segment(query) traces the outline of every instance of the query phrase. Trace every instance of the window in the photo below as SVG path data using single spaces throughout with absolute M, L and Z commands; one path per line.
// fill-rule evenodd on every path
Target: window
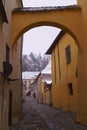
M 78 71 L 76 67 L 76 77 L 78 77 Z
M 73 88 L 72 83 L 69 83 L 68 86 L 70 96 L 71 95 L 73 95 Z
M 10 49 L 8 45 L 6 43 L 6 61 L 9 62 L 10 53 Z
M 66 58 L 66 62 L 68 65 L 71 61 L 71 54 L 70 49 L 70 45 L 69 45 L 65 48 Z

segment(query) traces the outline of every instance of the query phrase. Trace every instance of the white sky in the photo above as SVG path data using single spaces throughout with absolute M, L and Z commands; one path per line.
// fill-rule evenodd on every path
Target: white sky
M 39 7 L 44 6 L 58 6 L 69 5 L 73 4 L 71 5 L 78 3 L 76 1 L 78 0 L 22 0 L 25 7 L 30 7 L 28 6 L 32 7 L 36 7 L 35 6 Z
M 44 54 L 50 46 L 56 37 L 59 31 L 59 29 L 54 27 L 46 26 L 42 26 L 34 28 L 33 28 L 24 34 L 23 43 L 23 54 L 29 54 L 31 52 L 35 52 L 33 53 L 40 54 L 38 53 Z M 22 0 L 23 2 L 24 7 L 34 7 L 49 6 L 59 6 L 70 5 L 77 4 L 77 2 L 76 2 L 77 0 Z

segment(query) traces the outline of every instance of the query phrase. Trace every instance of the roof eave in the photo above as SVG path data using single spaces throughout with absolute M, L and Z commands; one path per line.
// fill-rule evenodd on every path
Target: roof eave
M 50 47 L 46 52 L 45 54 L 52 54 L 52 51 L 58 42 L 65 33 L 65 31 L 63 29 L 57 36 L 53 43 Z

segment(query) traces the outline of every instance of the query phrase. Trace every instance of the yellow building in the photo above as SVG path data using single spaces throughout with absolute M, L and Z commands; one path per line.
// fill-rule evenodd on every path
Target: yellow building
M 22 7 L 22 1 L 20 0 L 10 1 L 10 2 L 6 0 L 0 0 L 0 130 L 8 130 L 10 125 L 11 125 L 17 121 L 19 119 L 21 111 L 21 72 L 20 74 L 21 68 L 21 51 L 20 52 L 19 49 L 21 50 L 22 45 L 21 42 L 22 42 L 22 38 L 19 39 L 17 43 L 20 43 L 16 45 L 12 53 L 10 48 L 11 36 L 11 27 L 12 23 L 11 22 L 12 17 L 12 12 L 15 8 L 20 7 Z
M 41 74 L 40 74 L 37 81 L 37 97 L 38 103 L 43 103 L 43 99 L 42 86 L 42 78 Z
M 77 81 L 77 67 L 78 49 L 77 44 L 76 44 L 74 39 L 68 34 L 63 31 L 61 31 L 51 46 L 47 52 L 47 53 L 52 54 L 52 86 L 52 99 L 53 107 L 59 108 L 59 109 L 63 108 L 63 109 L 68 111 L 72 111 L 76 112 L 77 108 L 77 88 L 78 90 Z
M 38 78 L 38 86 L 37 84 L 38 88 L 38 92 L 37 95 L 38 93 L 38 98 L 37 98 L 39 103 L 43 103 L 49 105 L 51 105 L 51 89 L 52 83 L 51 70 L 51 60 L 46 67 L 42 70 L 40 76 Z
M 55 27 L 60 28 L 71 35 L 74 39 L 75 40 L 77 45 L 78 45 L 78 67 L 77 65 L 78 73 L 78 86 L 77 105 L 77 111 L 76 118 L 77 116 L 77 121 L 83 124 L 87 124 L 87 0 L 77 0 L 77 5 L 62 7 L 55 7 L 57 8 L 52 7 L 36 8 L 18 9 L 12 12 L 12 24 L 11 47 L 14 48 L 17 41 L 20 36 L 27 31 L 35 27 L 42 26 L 51 26 Z M 19 18 L 20 16 L 20 20 Z
M 51 105 L 51 91 L 52 81 L 44 80 L 42 80 L 42 89 L 43 99 L 42 103 L 49 105 Z
M 37 83 L 38 90 L 37 95 L 37 99 L 39 103 L 43 103 L 49 105 L 51 105 L 51 88 L 52 84 L 51 75 L 47 74 L 41 74 L 38 78 L 38 83 L 37 81 L 38 85 Z M 50 79 L 47 78 L 51 77 L 50 78 Z

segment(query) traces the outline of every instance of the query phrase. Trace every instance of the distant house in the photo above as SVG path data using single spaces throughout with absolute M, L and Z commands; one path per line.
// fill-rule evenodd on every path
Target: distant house
M 38 79 L 38 102 L 41 103 L 47 104 L 50 105 L 51 103 L 51 88 L 52 84 L 51 73 L 51 60 L 46 67 L 41 73 L 41 74 Z
M 51 105 L 51 92 L 52 80 L 47 81 L 49 80 L 42 80 L 42 89 L 43 99 L 43 103 L 49 105 Z
M 51 88 L 52 94 L 52 101 L 53 107 L 58 108 L 63 108 L 64 110 L 71 111 L 76 111 L 77 109 L 77 93 L 78 87 L 77 82 L 78 72 L 77 67 L 78 49 L 77 44 L 76 44 L 74 39 L 68 34 L 63 31 L 62 30 L 55 40 L 51 46 L 46 53 L 48 54 L 52 54 L 52 90 Z
M 31 83 L 29 89 L 30 87 L 30 92 L 29 90 L 31 97 L 33 97 L 35 99 L 37 99 L 38 87 L 37 85 L 38 79 L 40 75 L 40 73 L 38 73 L 38 74 L 35 78 L 33 82 Z
M 22 73 L 23 85 L 22 98 L 24 101 L 25 99 L 25 97 L 28 96 L 33 96 L 35 94 L 36 95 L 35 98 L 37 95 L 37 77 L 39 76 L 40 72 L 24 72 Z M 33 93 L 34 93 L 34 94 L 33 95 Z

